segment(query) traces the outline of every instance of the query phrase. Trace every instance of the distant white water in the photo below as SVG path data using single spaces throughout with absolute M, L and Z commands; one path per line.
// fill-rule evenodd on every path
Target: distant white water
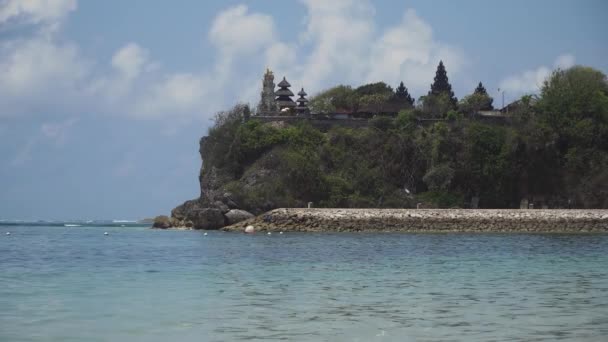
M 144 223 L 131 220 L 72 220 L 60 221 L 38 220 L 33 221 L 21 220 L 0 220 L 0 226 L 12 226 L 35 227 L 69 227 L 73 228 L 80 227 L 143 227 L 150 226 L 150 223 Z

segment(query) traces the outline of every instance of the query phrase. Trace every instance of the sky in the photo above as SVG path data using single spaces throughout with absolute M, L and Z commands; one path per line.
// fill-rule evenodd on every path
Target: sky
M 470 94 L 481 80 L 500 108 L 504 91 L 505 103 L 535 92 L 553 69 L 581 64 L 608 72 L 608 2 L 601 0 L 484 1 L 412 0 L 395 1 L 337 0 L 266 1 L 130 0 L 79 1 L 75 0 L 0 0 L 0 219 L 136 219 L 169 213 L 174 206 L 199 195 L 198 174 L 201 163 L 197 142 L 206 133 L 215 113 L 239 103 L 258 104 L 264 70 L 269 66 L 278 78 L 286 76 L 295 89 L 303 87 L 312 95 L 337 84 L 358 85 L 381 80 L 395 87 L 402 80 L 416 99 L 428 91 L 439 60 L 443 60 L 457 98 Z

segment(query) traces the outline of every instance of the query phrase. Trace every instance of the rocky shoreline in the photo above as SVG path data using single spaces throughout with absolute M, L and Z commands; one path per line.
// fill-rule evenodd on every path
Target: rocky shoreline
M 448 232 L 517 232 L 596 233 L 608 233 L 608 210 L 573 210 L 551 209 L 544 210 L 496 209 L 328 209 L 280 208 L 252 218 L 221 228 L 226 231 L 242 231 L 251 224 L 256 231 L 329 232 L 427 232 L 431 233 Z
M 215 230 L 225 226 L 234 224 L 247 219 L 253 218 L 254 215 L 244 210 L 238 208 L 235 204 L 228 202 L 228 205 L 223 202 L 219 201 L 210 205 L 197 199 L 185 202 L 171 211 L 171 217 L 163 215 L 155 217 L 153 223 L 152 228 L 167 229 L 192 229 Z

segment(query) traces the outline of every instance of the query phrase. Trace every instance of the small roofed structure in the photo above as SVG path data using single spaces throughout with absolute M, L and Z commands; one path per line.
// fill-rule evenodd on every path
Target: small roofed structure
M 279 89 L 275 93 L 276 97 L 277 96 L 275 101 L 279 108 L 280 112 L 285 112 L 284 109 L 290 110 L 296 108 L 296 104 L 291 97 L 295 95 L 292 92 L 289 88 L 291 87 L 290 83 L 284 77 L 282 81 L 278 84 Z
M 297 105 L 295 108 L 296 112 L 298 116 L 305 116 L 310 114 L 310 111 L 307 104 L 309 103 L 308 99 L 306 99 L 307 94 L 304 90 L 303 87 L 300 92 L 298 94 L 299 98 L 295 101 L 297 101 Z

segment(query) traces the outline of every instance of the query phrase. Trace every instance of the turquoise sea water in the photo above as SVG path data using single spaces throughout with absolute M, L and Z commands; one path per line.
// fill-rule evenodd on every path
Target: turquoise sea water
M 329 341 L 605 341 L 608 334 L 608 235 L 448 234 L 258 234 L 251 236 L 237 233 L 153 230 L 134 226 L 83 227 L 0 225 L 0 341 L 227 341 L 252 340 Z

